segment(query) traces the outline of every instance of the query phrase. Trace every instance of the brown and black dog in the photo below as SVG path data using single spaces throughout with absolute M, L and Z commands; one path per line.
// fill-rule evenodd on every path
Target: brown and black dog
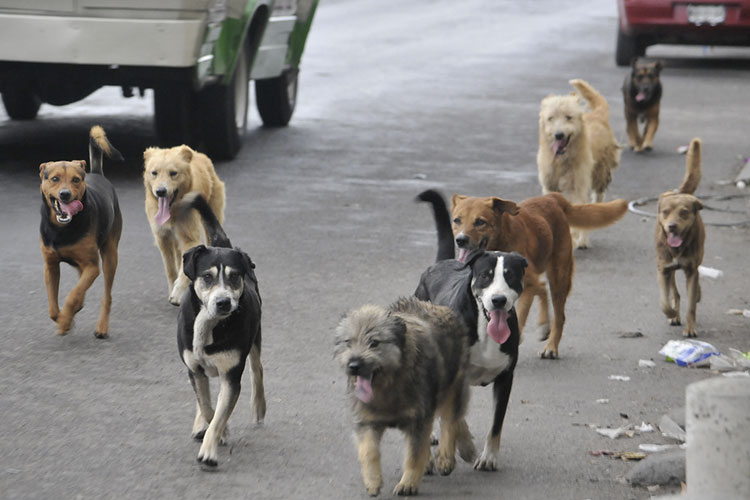
M 629 148 L 637 152 L 652 150 L 654 137 L 658 127 L 660 103 L 662 92 L 662 86 L 660 80 L 660 73 L 663 67 L 662 61 L 648 62 L 639 62 L 637 57 L 631 61 L 631 71 L 626 77 L 622 87 Z M 645 122 L 644 134 L 641 136 L 638 123 L 639 119 Z
M 452 209 L 452 231 L 459 251 L 458 260 L 464 261 L 471 251 L 478 249 L 517 252 L 526 258 L 529 265 L 523 278 L 523 291 L 516 305 L 519 325 L 522 330 L 534 297 L 540 299 L 539 323 L 541 340 L 548 340 L 541 354 L 541 358 L 557 358 L 565 317 L 565 304 L 571 288 L 574 269 L 573 247 L 569 227 L 591 230 L 611 225 L 622 217 L 627 210 L 627 201 L 620 199 L 609 202 L 573 205 L 560 193 L 551 193 L 543 196 L 531 198 L 519 203 L 495 197 L 477 198 L 454 194 L 451 199 Z M 554 313 L 554 320 L 550 328 L 547 291 L 543 278 L 545 274 L 548 282 Z
M 41 191 L 42 198 L 40 235 L 50 318 L 56 322 L 58 334 L 63 335 L 70 330 L 74 316 L 83 306 L 85 293 L 99 274 L 99 259 L 101 255 L 104 278 L 104 294 L 94 336 L 105 339 L 108 335 L 111 300 L 111 290 L 118 261 L 118 247 L 122 226 L 122 219 L 115 190 L 110 182 L 104 177 L 102 167 L 104 153 L 111 158 L 122 160 L 122 156 L 109 142 L 101 126 L 93 126 L 90 131 L 89 152 L 91 171 L 86 173 L 84 160 L 47 162 L 40 165 Z M 58 302 L 61 261 L 76 267 L 79 274 L 78 282 L 68 295 L 61 311 Z
M 686 173 L 681 185 L 676 192 L 671 191 L 661 194 L 658 201 L 658 209 L 655 239 L 661 307 L 670 325 L 680 325 L 680 298 L 675 281 L 675 271 L 682 268 L 686 276 L 687 304 L 686 324 L 682 335 L 688 337 L 696 337 L 696 309 L 701 297 L 698 268 L 702 263 L 704 251 L 705 229 L 699 212 L 703 207 L 701 201 L 693 195 L 701 179 L 701 139 L 694 138 L 690 143 L 686 159 Z

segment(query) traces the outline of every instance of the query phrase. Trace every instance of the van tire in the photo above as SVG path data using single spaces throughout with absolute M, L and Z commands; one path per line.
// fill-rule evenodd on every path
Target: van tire
M 255 88 L 257 107 L 264 125 L 268 127 L 280 127 L 287 126 L 295 109 L 298 84 L 298 69 L 288 69 L 278 77 L 255 81 Z
M 166 148 L 185 144 L 197 149 L 200 139 L 197 108 L 197 96 L 188 83 L 154 88 L 154 124 L 159 146 Z
M 31 89 L 13 85 L 15 86 L 7 86 L 2 93 L 2 102 L 9 117 L 14 120 L 30 120 L 35 118 L 42 103 L 41 100 Z

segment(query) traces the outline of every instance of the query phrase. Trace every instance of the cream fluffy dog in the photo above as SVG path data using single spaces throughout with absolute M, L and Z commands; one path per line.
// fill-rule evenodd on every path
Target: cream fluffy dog
M 194 191 L 200 193 L 210 206 L 221 224 L 224 220 L 225 192 L 224 183 L 218 178 L 211 160 L 205 155 L 184 145 L 166 149 L 152 147 L 145 150 L 144 157 L 145 210 L 156 243 L 162 255 L 170 292 L 169 302 L 178 306 L 190 283 L 182 269 L 182 255 L 189 249 L 205 242 L 205 232 L 199 215 L 193 211 L 178 215 L 175 213 L 176 203 L 187 193 Z
M 578 79 L 569 81 L 592 108 L 588 112 L 575 92 L 568 95 L 549 95 L 542 100 L 539 117 L 539 147 L 537 157 L 539 179 L 543 193 L 561 192 L 574 204 L 603 201 L 605 192 L 612 178 L 611 172 L 619 166 L 621 147 L 614 138 L 609 123 L 609 106 L 604 97 L 583 80 Z M 588 231 L 571 230 L 576 248 L 588 248 Z

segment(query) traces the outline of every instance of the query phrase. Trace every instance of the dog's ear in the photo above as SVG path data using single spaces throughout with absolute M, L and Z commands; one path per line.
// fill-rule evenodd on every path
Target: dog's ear
M 703 205 L 701 201 L 696 198 L 695 200 L 694 198 L 693 204 L 694 212 L 697 212 L 703 209 Z
M 630 65 L 632 70 L 635 71 L 638 61 L 638 56 L 634 56 L 631 58 Z
M 509 254 L 519 261 L 522 266 L 523 270 L 524 269 L 528 267 L 528 262 L 526 258 L 522 255 L 519 253 L 514 251 Z
M 661 60 L 657 60 L 654 65 L 654 68 L 657 74 L 663 69 L 663 61 Z
M 46 175 L 46 168 L 48 164 L 47 162 L 40 164 L 39 169 L 39 173 L 40 179 L 44 179 Z
M 475 264 L 479 257 L 485 254 L 485 250 L 481 249 L 475 249 L 477 250 L 472 250 L 466 258 L 464 263 L 464 267 L 471 267 Z
M 207 251 L 207 247 L 201 244 L 186 251 L 183 255 L 183 273 L 192 281 L 194 281 L 197 273 L 196 266 L 198 257 Z
M 518 215 L 519 211 L 518 205 L 514 202 L 509 200 L 504 200 L 500 198 L 494 197 L 492 199 L 492 209 L 501 214 L 505 212 L 512 216 Z
M 407 329 L 405 321 L 400 317 L 394 315 L 390 315 L 391 324 L 390 329 L 398 343 L 399 348 L 403 348 L 405 344 L 406 340 L 406 335 Z
M 80 169 L 81 171 L 81 175 L 84 179 L 85 178 L 86 174 L 86 161 L 84 160 L 76 160 L 75 162 Z
M 144 163 L 144 169 L 145 167 L 145 162 L 147 162 L 151 156 L 155 153 L 156 149 L 157 148 L 151 147 L 150 147 L 145 150 L 144 151 L 143 155 Z
M 455 208 L 456 205 L 461 201 L 462 201 L 468 197 L 465 195 L 453 194 L 451 198 L 451 209 Z
M 193 150 L 192 150 L 187 146 L 183 145 L 180 150 L 180 156 L 186 163 L 190 163 L 193 157 Z
M 255 281 L 256 280 L 253 269 L 254 270 L 256 266 L 247 253 L 246 253 L 239 248 L 235 246 L 234 250 L 238 252 L 241 255 L 243 264 L 243 270 L 245 275 Z

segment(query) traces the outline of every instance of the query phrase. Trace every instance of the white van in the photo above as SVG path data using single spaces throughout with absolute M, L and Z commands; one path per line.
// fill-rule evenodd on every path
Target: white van
M 165 147 L 184 143 L 203 148 L 212 158 L 233 158 L 239 150 L 247 119 L 249 80 L 254 80 L 257 106 L 264 125 L 274 127 L 287 125 L 294 111 L 300 61 L 318 0 L 0 0 L 0 91 L 7 114 L 14 120 L 34 119 L 41 104 L 63 105 L 78 101 L 104 85 L 121 86 L 126 97 L 148 88 L 154 89 L 155 127 L 160 145 Z

